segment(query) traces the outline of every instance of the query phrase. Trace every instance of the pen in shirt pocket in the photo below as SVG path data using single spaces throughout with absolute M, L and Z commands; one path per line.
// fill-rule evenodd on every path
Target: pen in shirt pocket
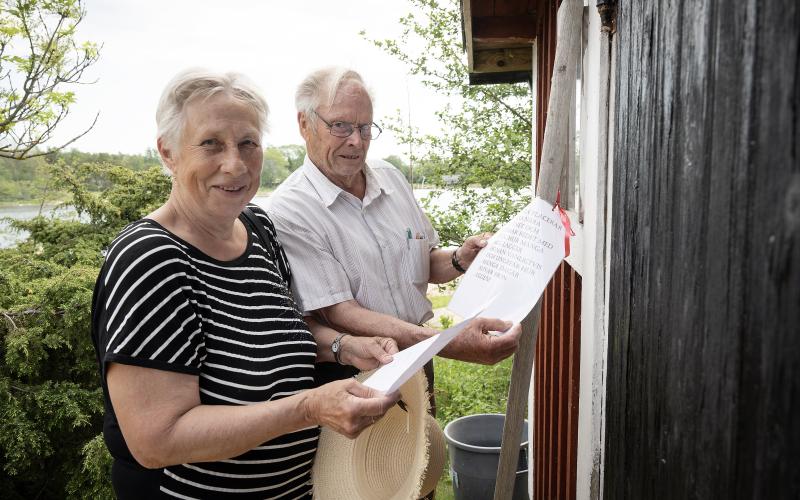
M 406 229 L 407 245 L 407 249 L 410 249 L 410 241 L 412 237 L 412 235 L 410 227 Z

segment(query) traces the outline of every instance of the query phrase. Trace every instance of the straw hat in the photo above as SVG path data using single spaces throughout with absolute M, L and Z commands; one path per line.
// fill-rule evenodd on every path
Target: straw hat
M 373 425 L 367 428 L 353 441 L 323 426 L 313 469 L 314 498 L 322 500 L 356 499 L 365 500 L 414 500 L 426 495 L 434 489 L 444 469 L 445 457 L 445 443 L 442 431 L 435 419 L 428 414 L 429 403 L 426 388 L 428 383 L 421 369 L 401 387 L 402 400 L 408 412 L 396 405 Z M 365 380 L 371 372 L 357 375 L 359 381 Z

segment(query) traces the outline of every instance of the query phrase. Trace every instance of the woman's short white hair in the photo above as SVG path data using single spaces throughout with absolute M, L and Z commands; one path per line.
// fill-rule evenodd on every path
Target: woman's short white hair
M 178 73 L 166 86 L 161 95 L 156 113 L 157 137 L 167 149 L 177 151 L 185 123 L 185 111 L 187 104 L 197 99 L 207 99 L 219 93 L 226 93 L 249 104 L 257 114 L 259 132 L 263 135 L 267 130 L 268 106 L 259 89 L 244 75 L 233 72 L 220 73 L 200 68 L 191 68 Z
M 295 95 L 295 103 L 297 111 L 304 113 L 307 119 L 313 122 L 316 118 L 314 111 L 322 105 L 331 106 L 340 88 L 347 83 L 357 83 L 366 91 L 371 101 L 374 102 L 372 92 L 368 89 L 359 73 L 351 69 L 333 66 L 316 70 L 307 76 L 299 85 Z

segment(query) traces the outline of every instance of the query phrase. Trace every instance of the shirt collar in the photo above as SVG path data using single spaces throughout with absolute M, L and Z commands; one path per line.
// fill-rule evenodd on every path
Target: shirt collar
M 330 207 L 338 197 L 344 190 L 329 180 L 310 159 L 306 154 L 303 166 L 302 165 L 303 172 L 318 194 L 326 207 Z M 372 168 L 366 163 L 364 170 L 366 182 L 366 190 L 362 205 L 366 206 L 382 194 L 391 194 L 392 189 L 382 184 L 378 176 L 376 176 Z

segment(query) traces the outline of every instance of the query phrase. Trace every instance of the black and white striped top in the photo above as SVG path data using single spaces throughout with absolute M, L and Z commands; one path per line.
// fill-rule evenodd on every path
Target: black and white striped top
M 101 367 L 106 407 L 104 434 L 115 461 L 114 486 L 142 483 L 151 490 L 125 491 L 126 496 L 143 498 L 152 491 L 179 498 L 310 498 L 310 474 L 319 432 L 317 426 L 282 436 L 237 457 L 213 463 L 184 464 L 153 471 L 138 466 L 125 444 L 108 397 L 105 374 L 108 363 L 113 362 L 198 375 L 201 403 L 211 405 L 243 405 L 286 397 L 313 387 L 316 344 L 287 289 L 292 274 L 271 222 L 262 210 L 251 204 L 251 208 L 263 222 L 272 241 L 262 242 L 244 217 L 240 217 L 249 229 L 248 248 L 240 258 L 226 262 L 214 260 L 150 219 L 139 220 L 125 228 L 110 246 L 96 286 L 93 304 L 93 337 Z

